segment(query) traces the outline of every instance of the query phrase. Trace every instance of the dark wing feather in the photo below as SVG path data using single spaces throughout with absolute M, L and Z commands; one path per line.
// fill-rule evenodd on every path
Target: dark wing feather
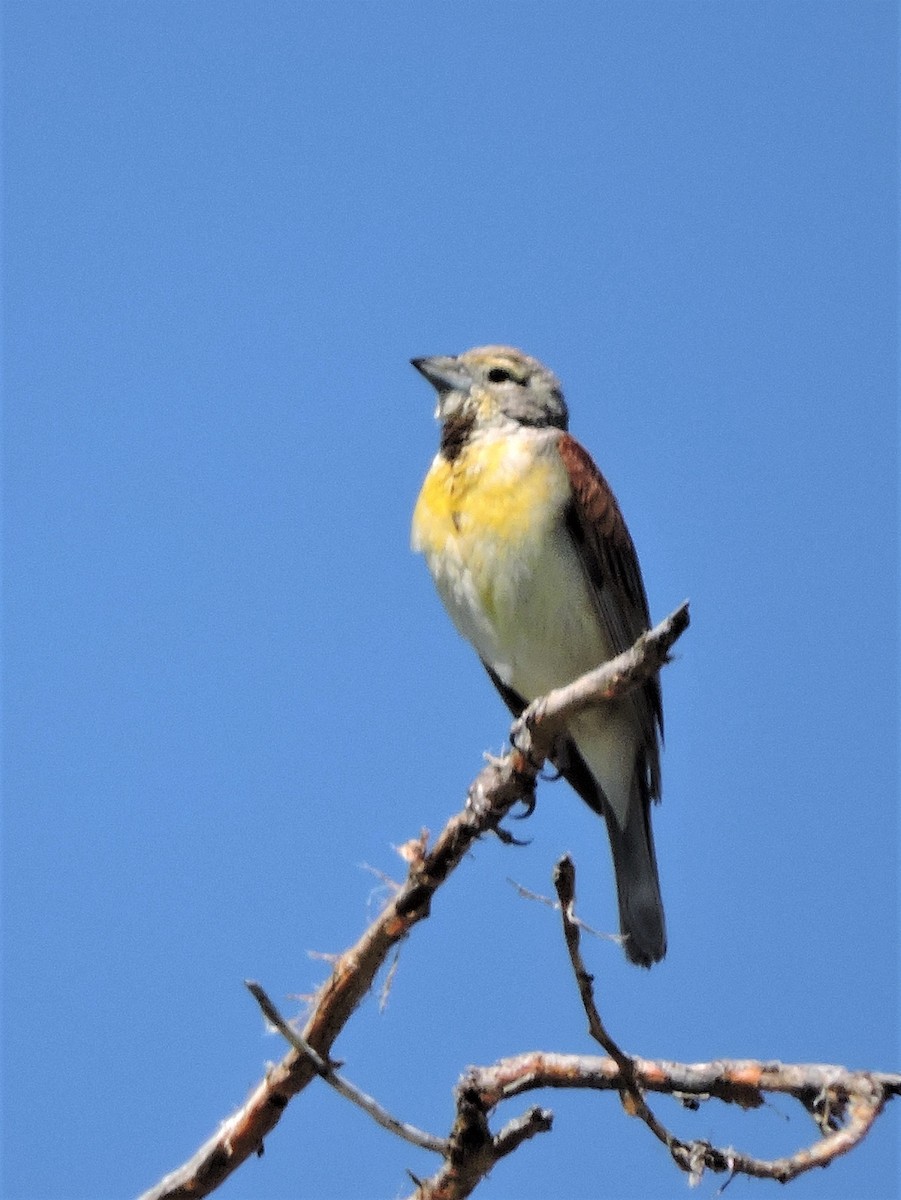
M 616 654 L 626 650 L 650 625 L 649 607 L 636 551 L 614 494 L 590 456 L 570 434 L 564 432 L 558 440 L 559 454 L 570 478 L 572 500 L 565 514 L 566 523 L 590 583 L 598 614 L 606 629 Z M 656 676 L 630 697 L 642 735 L 642 744 L 648 774 L 646 784 L 650 798 L 660 798 L 659 738 L 663 730 L 662 703 L 659 680 Z

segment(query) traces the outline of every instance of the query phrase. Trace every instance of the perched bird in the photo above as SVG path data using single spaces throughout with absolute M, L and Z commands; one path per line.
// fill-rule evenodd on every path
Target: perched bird
M 534 698 L 570 681 L 628 648 L 649 625 L 648 603 L 635 549 L 614 495 L 588 453 L 568 432 L 568 412 L 558 379 L 537 360 L 510 346 L 485 346 L 451 357 L 414 358 L 411 363 L 438 391 L 436 416 L 441 424 L 440 445 L 416 503 L 412 528 L 412 548 L 423 553 L 441 598 L 459 633 L 472 644 L 505 703 L 516 716 Z M 666 933 L 650 819 L 650 801 L 660 798 L 661 693 L 656 677 L 625 698 L 575 717 L 552 758 L 557 768 L 592 809 L 605 817 L 612 852 L 624 949 L 630 961 L 647 967 L 665 956 Z

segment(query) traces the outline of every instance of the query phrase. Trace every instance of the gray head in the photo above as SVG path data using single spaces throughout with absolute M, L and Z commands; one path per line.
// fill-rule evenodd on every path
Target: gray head
M 567 430 L 568 414 L 560 383 L 554 374 L 539 361 L 517 349 L 505 346 L 493 345 L 471 349 L 458 356 L 438 356 L 413 359 L 412 363 L 438 391 L 436 415 L 446 429 L 456 431 L 455 442 L 462 442 L 475 432 L 503 428 L 511 424 Z

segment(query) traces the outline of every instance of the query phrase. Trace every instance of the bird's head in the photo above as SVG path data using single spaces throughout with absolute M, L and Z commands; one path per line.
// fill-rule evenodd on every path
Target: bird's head
M 412 364 L 435 388 L 438 394 L 436 416 L 444 427 L 444 437 L 451 433 L 450 444 L 461 443 L 474 433 L 517 425 L 567 429 L 568 414 L 560 383 L 554 374 L 539 361 L 515 348 L 493 345 L 471 349 L 458 356 L 437 356 L 411 359 Z

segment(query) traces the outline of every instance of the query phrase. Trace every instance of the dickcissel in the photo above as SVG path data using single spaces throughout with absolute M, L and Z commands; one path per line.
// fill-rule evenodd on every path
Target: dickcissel
M 417 500 L 412 525 L 412 548 L 423 553 L 442 600 L 459 633 L 472 644 L 505 703 L 516 716 L 535 698 L 572 680 L 628 648 L 649 625 L 649 608 L 635 548 L 613 493 L 589 454 L 568 432 L 568 412 L 559 381 L 542 363 L 514 348 L 487 345 L 454 357 L 436 356 L 410 360 L 438 393 L 436 416 L 441 425 L 440 445 Z M 660 798 L 661 692 L 656 677 L 625 698 L 575 717 L 552 757 L 556 767 L 591 808 L 605 818 L 612 853 L 624 950 L 631 961 L 647 967 L 665 956 L 666 933 L 650 819 L 651 801 Z

